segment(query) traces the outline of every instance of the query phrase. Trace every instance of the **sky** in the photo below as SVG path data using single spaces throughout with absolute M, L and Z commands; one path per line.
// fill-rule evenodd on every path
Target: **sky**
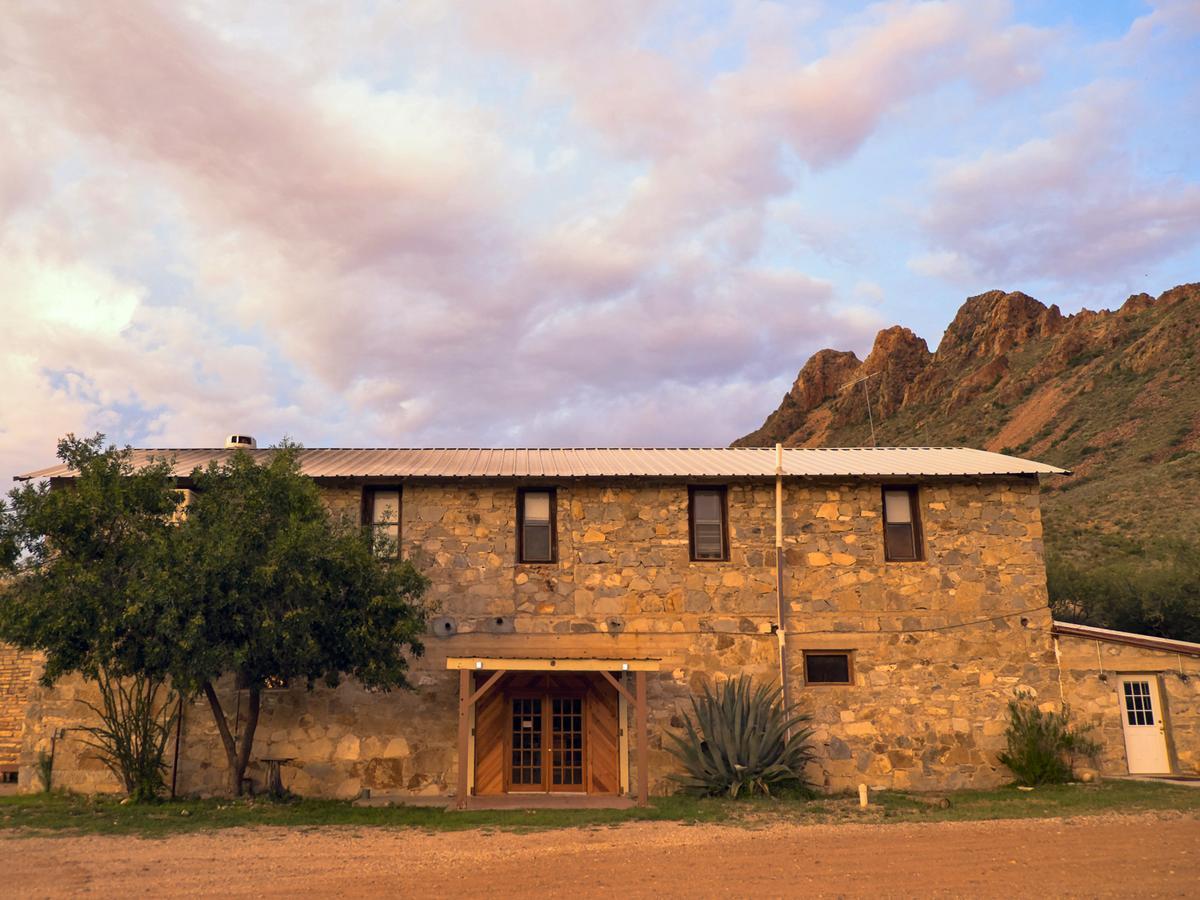
M 1117 307 L 1128 295 L 1200 280 L 1200 0 L 1149 2 L 765 2 L 702 0 L 316 2 L 219 0 L 95 3 L 14 0 L 0 19 L 0 479 L 51 463 L 59 436 L 103 432 L 115 443 L 157 447 L 218 446 L 228 432 L 252 433 L 264 447 L 286 434 L 308 446 L 722 446 L 762 423 L 812 353 L 825 346 L 865 353 L 878 329 L 903 323 L 935 345 L 964 298 L 990 289 L 1021 290 L 1067 311 Z

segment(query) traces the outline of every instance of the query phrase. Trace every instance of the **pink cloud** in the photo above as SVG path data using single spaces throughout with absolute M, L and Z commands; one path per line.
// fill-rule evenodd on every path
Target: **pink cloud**
M 126 406 L 144 410 L 143 432 L 171 442 L 210 442 L 228 427 L 313 440 L 393 443 L 437 441 L 721 442 L 748 430 L 776 401 L 805 355 L 823 345 L 862 347 L 880 321 L 852 211 L 814 205 L 807 181 L 853 161 L 860 148 L 907 111 L 935 102 L 947 85 L 967 85 L 980 102 L 1035 81 L 1046 31 L 1015 24 L 1004 3 L 881 3 L 832 24 L 836 5 L 738 3 L 716 24 L 685 3 L 437 2 L 357 9 L 203 0 L 183 6 L 132 0 L 126 3 L 23 7 L 8 14 L 0 38 L 0 124 L 9 152 L 0 157 L 0 300 L 25 278 L 78 286 L 58 294 L 81 304 L 56 318 L 28 309 L 0 339 L 0 365 L 25 396 L 0 422 L 0 471 L 38 427 L 38 407 L 53 407 L 48 430 L 119 422 Z M 952 208 L 985 178 L 967 169 L 940 182 L 930 231 L 947 235 L 940 260 L 977 260 L 989 241 Z M 1010 161 L 1018 187 L 1049 163 Z M 828 269 L 855 269 L 844 289 Z
M 1139 171 L 1132 155 L 1121 139 L 1133 105 L 1128 90 L 1119 85 L 1101 83 L 1082 91 L 1051 123 L 1050 133 L 1006 149 L 947 164 L 935 178 L 932 201 L 922 220 L 939 251 L 914 263 L 918 270 L 964 279 L 1050 278 L 1102 283 L 1128 274 L 1131 269 L 1194 245 L 1200 237 L 1200 184 L 1175 177 L 1152 177 Z

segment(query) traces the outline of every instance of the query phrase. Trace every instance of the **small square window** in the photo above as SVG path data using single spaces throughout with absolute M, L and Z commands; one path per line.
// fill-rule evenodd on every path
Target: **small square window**
M 806 684 L 835 684 L 848 685 L 853 683 L 850 651 L 804 651 L 804 668 Z
M 557 542 L 556 537 L 556 493 L 554 489 L 544 488 L 526 488 L 518 491 L 518 533 L 519 537 L 518 560 L 523 563 L 552 563 L 556 561 Z
M 7 769 L 0 772 L 0 784 L 18 784 L 18 771 L 15 769 Z

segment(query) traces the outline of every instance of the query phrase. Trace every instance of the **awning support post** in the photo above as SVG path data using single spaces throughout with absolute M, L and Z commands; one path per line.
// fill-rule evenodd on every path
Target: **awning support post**
M 458 731 L 458 782 L 456 802 L 456 809 L 465 810 L 467 803 L 468 781 L 469 731 L 469 717 L 471 694 L 471 672 L 463 668 L 459 673 L 459 708 Z
M 648 716 L 646 690 L 646 671 L 637 671 L 635 675 L 636 697 L 637 766 L 638 772 L 638 791 L 637 802 L 640 807 L 648 804 L 648 747 L 647 720 Z

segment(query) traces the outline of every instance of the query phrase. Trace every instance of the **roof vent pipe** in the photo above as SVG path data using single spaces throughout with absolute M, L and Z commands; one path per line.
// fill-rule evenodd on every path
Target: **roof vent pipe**
M 229 434 L 225 440 L 225 448 L 234 449 L 257 449 L 257 443 L 254 437 L 242 434 Z

